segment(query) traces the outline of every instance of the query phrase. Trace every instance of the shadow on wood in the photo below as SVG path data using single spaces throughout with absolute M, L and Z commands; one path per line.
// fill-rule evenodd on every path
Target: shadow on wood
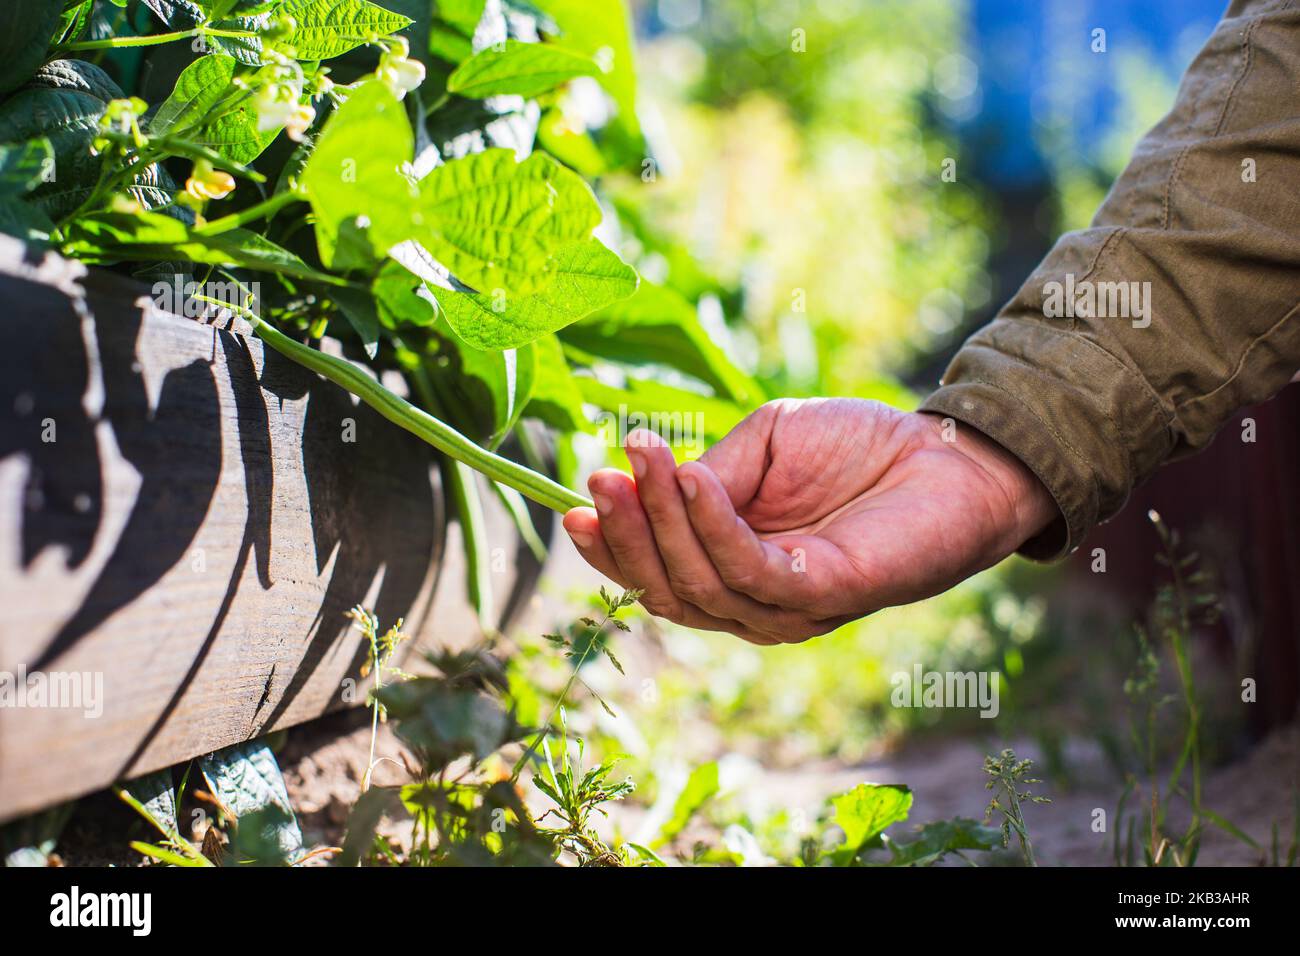
M 375 611 L 385 626 L 403 616 L 420 644 L 464 644 L 476 633 L 458 547 L 449 546 L 437 464 L 430 448 L 332 385 L 242 335 L 157 311 L 138 285 L 55 258 L 25 259 L 22 247 L 0 237 L 0 295 L 10 306 L 0 324 L 0 628 L 0 681 L 13 674 L 0 710 L 0 820 L 365 699 L 357 673 L 367 651 L 343 614 L 357 602 Z M 488 534 L 515 559 L 496 588 L 517 608 L 537 579 L 507 518 L 496 510 Z

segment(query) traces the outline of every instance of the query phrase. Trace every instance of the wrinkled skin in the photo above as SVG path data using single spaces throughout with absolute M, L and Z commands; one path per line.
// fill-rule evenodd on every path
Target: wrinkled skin
M 596 508 L 576 508 L 565 514 L 564 526 L 585 560 L 620 585 L 643 589 L 642 603 L 652 614 L 692 627 L 730 632 L 756 644 L 797 643 L 884 607 L 912 602 L 940 592 L 1007 556 L 1057 515 L 1056 505 L 1038 479 L 1013 456 L 972 428 L 925 414 L 901 412 L 879 403 L 852 399 L 777 400 L 760 407 L 699 459 L 679 466 L 659 436 L 640 429 L 627 437 L 627 453 L 636 477 L 610 468 L 594 473 L 588 483 Z

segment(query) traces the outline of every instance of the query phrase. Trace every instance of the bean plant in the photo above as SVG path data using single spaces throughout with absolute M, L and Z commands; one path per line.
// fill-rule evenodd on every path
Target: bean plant
M 618 0 L 26 0 L 0 9 L 0 229 L 28 245 L 186 292 L 181 312 L 255 334 L 278 353 L 343 387 L 447 456 L 446 483 L 472 548 L 482 544 L 477 473 L 485 476 L 535 551 L 541 547 L 523 497 L 559 512 L 589 502 L 574 490 L 577 435 L 596 432 L 592 411 L 692 414 L 705 407 L 715 421 L 733 420 L 763 398 L 753 379 L 730 363 L 700 327 L 691 296 L 641 278 L 634 258 L 654 246 L 642 224 L 620 219 L 621 199 L 657 178 L 658 162 L 639 125 L 629 14 Z M 485 627 L 493 623 L 487 584 L 475 559 L 470 581 Z

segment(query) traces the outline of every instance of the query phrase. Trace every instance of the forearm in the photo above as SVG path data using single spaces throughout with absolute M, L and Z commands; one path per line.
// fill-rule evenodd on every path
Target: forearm
M 1173 111 L 1144 139 L 1089 229 L 1064 236 L 997 319 L 970 338 L 922 409 L 972 424 L 1019 458 L 1046 485 L 1057 505 L 1059 520 L 1024 548 L 1032 557 L 1054 557 L 1075 546 L 1092 525 L 1118 511 L 1132 487 L 1169 459 L 1203 447 L 1232 412 L 1275 394 L 1300 367 L 1300 196 L 1300 115 L 1293 92 L 1300 73 L 1300 13 L 1289 0 L 1235 3 L 1185 78 Z

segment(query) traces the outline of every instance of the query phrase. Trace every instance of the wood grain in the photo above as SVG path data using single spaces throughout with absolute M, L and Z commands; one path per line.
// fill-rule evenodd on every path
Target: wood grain
M 0 489 L 0 680 L 35 673 L 102 687 L 102 698 L 64 707 L 0 705 L 0 821 L 365 699 L 355 680 L 365 651 L 343 614 L 358 602 L 376 611 L 384 625 L 403 615 L 419 645 L 463 644 L 475 635 L 458 535 L 448 535 L 437 465 L 431 449 L 329 384 L 245 336 L 159 311 L 142 286 L 51 257 L 37 262 L 12 241 L 0 241 Z M 493 589 L 517 607 L 537 579 L 502 509 L 490 509 L 489 545 L 502 548 Z

